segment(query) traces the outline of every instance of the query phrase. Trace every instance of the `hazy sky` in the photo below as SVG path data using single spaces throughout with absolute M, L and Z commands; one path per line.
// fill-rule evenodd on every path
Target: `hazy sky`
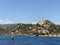
M 0 0 L 0 24 L 14 23 L 20 23 L 18 22 L 28 23 L 37 22 L 44 18 L 49 20 L 55 23 L 60 24 L 60 0 Z

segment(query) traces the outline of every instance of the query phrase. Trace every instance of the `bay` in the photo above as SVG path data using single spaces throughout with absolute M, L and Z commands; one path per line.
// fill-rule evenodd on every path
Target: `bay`
M 11 36 L 0 36 L 0 45 L 60 45 L 60 37 L 42 37 L 34 36 L 36 37 L 28 36 L 14 36 L 14 40 L 11 40 Z

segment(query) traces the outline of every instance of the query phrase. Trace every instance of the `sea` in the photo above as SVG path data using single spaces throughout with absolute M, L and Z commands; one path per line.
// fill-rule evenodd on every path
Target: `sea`
M 14 36 L 14 40 L 11 39 L 11 36 L 0 36 L 0 45 L 60 45 L 60 37 L 48 37 L 50 36 L 45 37 L 39 36 L 41 37 L 35 36 L 36 37 L 32 36 Z

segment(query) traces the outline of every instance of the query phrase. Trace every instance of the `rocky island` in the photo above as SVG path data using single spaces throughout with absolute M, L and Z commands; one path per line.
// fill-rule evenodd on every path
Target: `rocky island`
M 12 31 L 14 35 L 19 35 L 32 36 L 60 36 L 60 25 L 57 25 L 48 20 L 42 20 L 40 21 L 35 24 L 26 24 L 22 23 L 14 24 L 8 24 L 2 25 L 1 23 L 0 28 L 0 35 L 12 35 Z

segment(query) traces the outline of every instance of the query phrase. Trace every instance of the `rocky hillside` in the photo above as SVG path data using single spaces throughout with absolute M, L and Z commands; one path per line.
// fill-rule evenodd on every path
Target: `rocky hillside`
M 24 35 L 37 36 L 43 36 L 41 35 L 46 36 L 60 36 L 60 25 L 56 25 L 50 21 L 48 20 L 42 20 L 40 21 L 35 24 L 25 24 L 21 23 L 17 24 L 11 24 L 4 26 L 0 27 L 0 35 L 12 35 L 12 33 L 15 35 Z

